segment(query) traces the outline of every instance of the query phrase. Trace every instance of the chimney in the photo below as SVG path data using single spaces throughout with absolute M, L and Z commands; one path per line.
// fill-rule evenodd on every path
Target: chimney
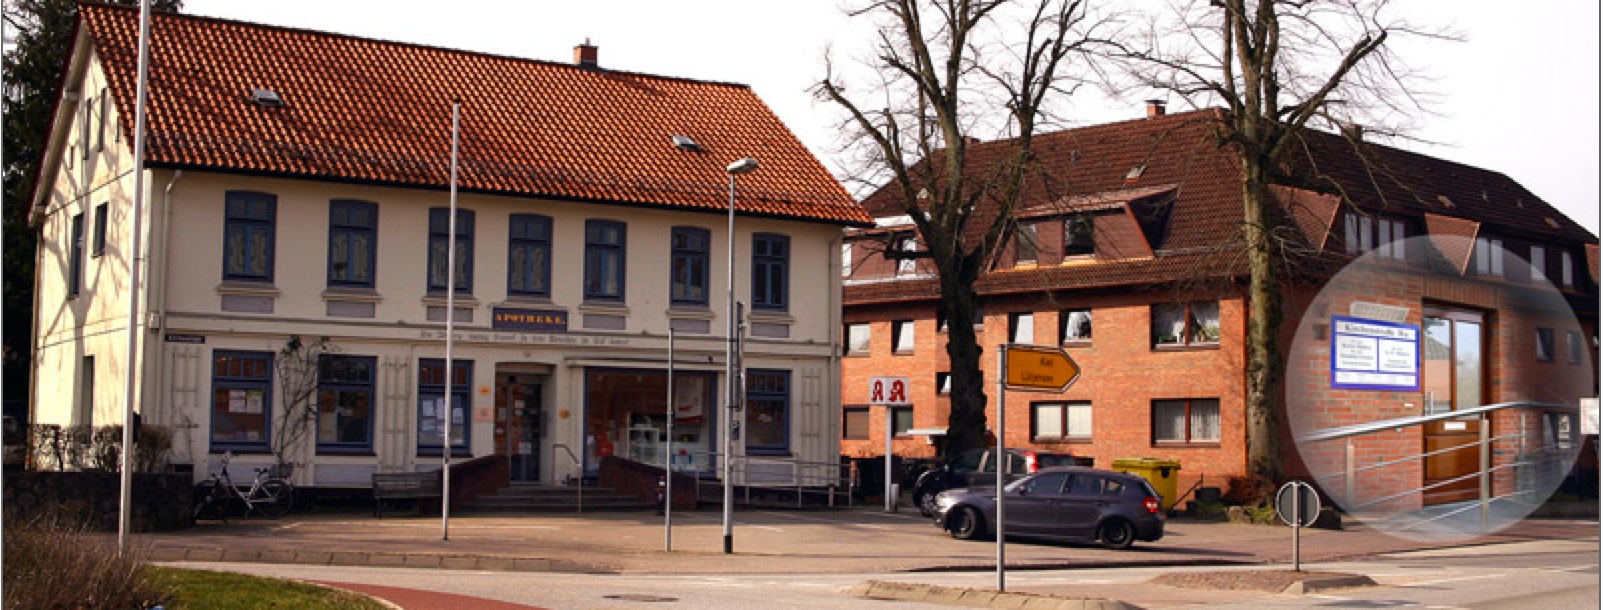
M 1155 100 L 1147 100 L 1146 103 L 1147 117 L 1150 118 L 1166 115 L 1166 109 L 1165 102 L 1162 100 L 1153 99 Z
M 1364 140 L 1364 127 L 1356 123 L 1344 123 L 1339 126 L 1340 134 L 1345 138 L 1354 142 L 1359 142 Z
M 574 64 L 580 67 L 590 69 L 598 68 L 598 47 L 591 44 L 588 36 L 583 44 L 574 47 Z

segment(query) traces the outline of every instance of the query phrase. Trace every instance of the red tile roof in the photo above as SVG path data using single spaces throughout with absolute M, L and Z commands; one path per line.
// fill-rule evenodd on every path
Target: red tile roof
M 1428 213 L 1424 215 L 1428 237 L 1433 245 L 1461 276 L 1468 270 L 1475 242 L 1481 224 L 1475 221 Z
M 159 13 L 153 14 L 147 156 L 149 165 L 441 189 L 448 184 L 452 99 L 463 101 L 459 189 L 487 193 L 715 211 L 728 209 L 727 164 L 741 157 L 758 158 L 762 168 L 739 179 L 738 209 L 746 214 L 863 226 L 872 219 L 747 86 L 606 70 L 208 18 Z M 138 13 L 128 8 L 85 3 L 80 10 L 81 25 L 105 67 L 126 134 L 132 132 L 137 58 Z M 270 89 L 283 96 L 283 108 L 263 108 L 251 101 L 251 89 Z M 669 142 L 672 135 L 690 136 L 704 151 L 680 151 Z

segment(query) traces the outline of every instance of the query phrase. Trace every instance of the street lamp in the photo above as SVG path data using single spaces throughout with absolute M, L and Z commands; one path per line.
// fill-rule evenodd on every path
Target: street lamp
M 727 408 L 725 414 L 725 448 L 722 472 L 723 484 L 723 550 L 725 554 L 733 553 L 733 506 L 732 461 L 735 445 L 734 437 L 735 417 L 740 404 L 738 398 L 740 391 L 735 361 L 737 324 L 735 308 L 734 283 L 734 272 L 736 176 L 749 173 L 757 169 L 758 163 L 754 158 L 741 158 L 727 166 L 726 170 L 729 176 L 728 238 L 727 259 L 727 341 L 726 350 Z

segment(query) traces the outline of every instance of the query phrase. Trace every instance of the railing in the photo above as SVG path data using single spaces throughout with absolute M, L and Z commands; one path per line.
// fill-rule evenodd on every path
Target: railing
M 1563 477 L 1565 463 L 1578 445 L 1578 406 L 1553 403 L 1507 402 L 1459 410 L 1322 429 L 1297 437 L 1299 444 L 1344 440 L 1342 471 L 1313 472 L 1322 483 L 1340 481 L 1343 492 L 1342 505 L 1349 513 L 1359 513 L 1371 509 L 1384 509 L 1385 505 L 1415 495 L 1424 496 L 1429 492 L 1474 479 L 1478 481 L 1477 502 L 1420 519 L 1399 529 L 1411 529 L 1454 517 L 1472 509 L 1479 509 L 1482 529 L 1487 530 L 1491 503 L 1504 500 L 1541 502 L 1544 498 L 1533 498 L 1538 490 L 1552 489 L 1545 476 L 1558 472 Z M 1415 429 L 1430 423 L 1473 418 L 1480 421 L 1478 440 L 1427 452 L 1421 452 L 1361 466 L 1355 441 L 1358 437 Z M 1420 486 L 1370 498 L 1361 498 L 1359 490 L 1362 476 L 1377 476 L 1388 467 L 1423 465 L 1422 459 L 1476 448 L 1478 467 L 1475 472 L 1427 484 L 1422 469 Z M 1510 433 L 1493 436 L 1494 414 L 1504 411 L 1515 412 L 1500 418 L 1499 423 L 1515 425 Z M 1495 476 L 1508 471 L 1513 482 L 1506 493 L 1495 495 Z M 1494 464 L 1495 445 L 1513 448 L 1513 458 L 1504 463 Z M 1319 464 L 1309 463 L 1311 470 L 1318 468 Z
M 844 465 L 836 462 L 813 462 L 784 457 L 736 455 L 731 463 L 732 483 L 743 491 L 734 498 L 743 505 L 752 505 L 754 490 L 760 498 L 784 495 L 793 496 L 796 508 L 806 507 L 808 498 L 818 498 L 820 507 L 852 507 L 851 478 Z M 698 500 L 702 497 L 704 486 L 722 487 L 722 481 L 716 477 L 716 473 L 697 470 L 687 473 L 695 477 Z M 692 463 L 715 465 L 721 464 L 722 454 L 711 452 L 696 452 Z
M 583 491 L 584 485 L 583 468 L 579 467 L 580 477 L 576 486 L 577 491 L 576 512 L 583 513 Z M 570 448 L 563 444 L 553 444 L 554 450 L 560 450 L 566 454 L 577 467 L 581 466 L 581 462 L 574 452 Z

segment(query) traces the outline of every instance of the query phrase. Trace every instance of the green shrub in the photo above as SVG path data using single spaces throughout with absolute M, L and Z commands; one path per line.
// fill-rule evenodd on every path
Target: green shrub
M 3 589 L 0 600 L 4 607 L 46 610 L 125 610 L 146 608 L 165 603 L 171 599 L 171 593 L 140 568 L 140 553 L 133 549 L 125 556 L 118 556 L 114 537 L 90 534 L 84 526 L 41 520 L 29 520 L 7 514 L 3 530 Z

